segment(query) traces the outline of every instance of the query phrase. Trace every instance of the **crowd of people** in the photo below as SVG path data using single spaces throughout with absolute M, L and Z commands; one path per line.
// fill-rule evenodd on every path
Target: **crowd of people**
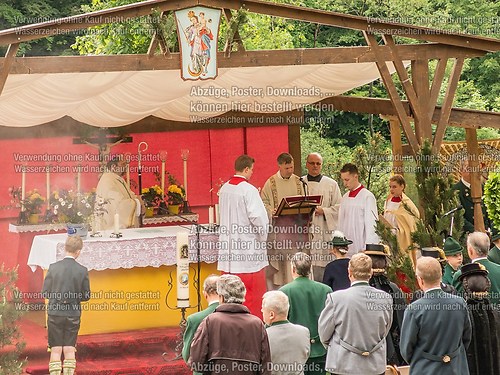
M 384 204 L 384 212 L 379 217 L 374 195 L 360 183 L 358 167 L 349 163 L 341 167 L 341 180 L 347 191 L 342 197 L 337 182 L 321 174 L 322 158 L 318 153 L 309 154 L 306 161 L 307 175 L 300 177 L 294 174 L 294 159 L 289 153 L 278 155 L 278 171 L 268 179 L 261 192 L 250 183 L 256 160 L 245 154 L 235 159 L 235 175 L 221 187 L 219 198 L 221 229 L 218 268 L 222 275 L 210 275 L 203 283 L 203 293 L 208 305 L 206 309 L 187 317 L 182 356 L 195 374 L 298 374 L 314 375 L 325 374 L 377 375 L 385 373 L 387 365 L 409 366 L 411 374 L 500 374 L 500 312 L 500 233 L 494 232 L 491 238 L 485 233 L 472 231 L 467 234 L 465 250 L 453 237 L 446 238 L 442 248 L 418 248 L 410 238 L 420 214 L 418 209 L 404 192 L 406 185 L 403 176 L 395 175 L 388 180 L 390 193 Z M 80 320 L 80 302 L 91 298 L 87 270 L 75 261 L 82 247 L 80 237 L 69 237 L 66 243 L 66 258 L 49 267 L 43 288 L 48 300 L 48 321 L 51 374 L 74 373 L 76 366 L 75 349 Z M 275 217 L 284 197 L 321 195 L 322 199 L 311 213 L 306 239 L 310 246 L 294 244 L 285 249 L 276 240 Z M 419 289 L 409 296 L 387 277 L 390 249 L 381 242 L 375 231 L 376 220 L 383 220 L 396 235 L 399 244 L 412 260 Z M 131 215 L 122 215 L 132 224 L 141 210 L 139 200 L 127 191 L 125 203 L 116 207 L 116 212 L 126 208 Z M 118 178 L 121 164 L 112 162 L 106 183 L 122 190 L 124 183 Z M 462 265 L 465 253 L 471 260 L 471 264 Z M 464 184 L 458 191 L 467 195 L 468 186 Z M 76 296 L 70 300 L 60 300 L 59 295 Z
M 467 250 L 451 237 L 447 238 L 442 249 L 434 248 L 418 249 L 411 239 L 420 212 L 405 192 L 406 183 L 402 175 L 393 175 L 389 181 L 389 194 L 379 217 L 375 196 L 361 184 L 357 167 L 349 162 L 341 170 L 341 180 L 347 191 L 342 197 L 337 182 L 321 174 L 322 158 L 318 153 L 309 154 L 306 161 L 307 175 L 300 177 L 294 174 L 294 160 L 290 154 L 284 153 L 277 157 L 278 171 L 267 180 L 261 193 L 249 183 L 255 160 L 243 154 L 235 162 L 235 174 L 220 190 L 221 225 L 232 229 L 235 225 L 255 229 L 243 231 L 221 231 L 220 241 L 226 241 L 229 246 L 221 246 L 225 261 L 219 266 L 222 276 L 218 277 L 217 285 L 225 294 L 219 296 L 217 309 L 212 306 L 189 319 L 184 342 L 184 358 L 194 371 L 206 374 L 226 373 L 237 374 L 384 374 L 387 365 L 410 366 L 411 374 L 497 374 L 500 363 L 497 320 L 500 291 L 500 265 L 494 262 L 500 247 L 491 248 L 488 234 L 473 231 L 467 235 Z M 284 197 L 322 195 L 322 200 L 312 213 L 308 236 L 311 246 L 282 249 L 276 243 L 275 216 Z M 389 248 L 382 244 L 375 230 L 376 220 L 382 220 L 395 233 L 399 245 L 411 259 L 420 290 L 411 295 L 406 294 L 387 277 Z M 465 253 L 473 261 L 462 266 Z M 245 246 L 239 246 L 243 240 L 249 243 Z M 231 253 L 242 256 L 232 258 Z

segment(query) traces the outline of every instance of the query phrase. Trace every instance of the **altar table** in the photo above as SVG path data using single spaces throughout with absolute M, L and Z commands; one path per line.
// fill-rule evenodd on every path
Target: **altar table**
M 196 306 L 197 296 L 194 286 L 197 256 L 197 244 L 194 226 L 169 226 L 129 229 L 122 230 L 123 238 L 110 238 L 110 232 L 102 232 L 102 237 L 87 237 L 78 260 L 83 265 L 88 268 L 92 295 L 91 300 L 82 304 L 82 314 L 80 334 L 106 333 L 156 327 L 177 326 L 181 318 L 180 310 L 171 310 L 166 305 L 169 279 L 174 286 L 168 296 L 168 304 L 172 307 L 176 307 L 176 234 L 182 232 L 189 232 L 190 286 L 190 306 Z M 47 270 L 50 264 L 64 258 L 64 244 L 67 234 L 35 235 L 27 263 L 33 271 L 38 267 Z M 200 235 L 201 283 L 209 274 L 217 273 L 216 264 L 218 249 L 218 235 L 212 232 L 202 231 Z M 197 311 L 194 307 L 188 310 L 188 314 Z

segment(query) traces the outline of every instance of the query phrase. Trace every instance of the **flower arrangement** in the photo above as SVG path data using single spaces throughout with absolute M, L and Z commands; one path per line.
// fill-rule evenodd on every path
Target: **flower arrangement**
M 28 196 L 23 200 L 21 202 L 21 206 L 23 206 L 25 211 L 27 215 L 35 214 L 39 214 L 41 213 L 41 209 L 42 207 L 45 202 L 45 198 L 43 197 L 39 194 L 37 189 L 35 189 L 32 191 L 27 192 L 26 196 Z
M 154 185 L 148 188 L 143 188 L 141 192 L 143 201 L 146 207 L 158 207 L 164 197 L 164 193 L 159 185 Z
M 51 196 L 51 204 L 52 212 L 54 216 L 54 220 L 63 223 L 72 223 L 76 224 L 89 222 L 94 214 L 94 208 L 96 205 L 96 196 L 95 192 L 83 193 L 78 194 L 71 190 L 63 190 L 54 192 Z M 103 210 L 105 202 L 101 202 L 97 206 L 101 206 L 100 210 Z
M 183 185 L 172 184 L 168 186 L 167 195 L 167 201 L 169 205 L 178 205 L 183 204 L 185 195 L 185 191 Z
M 21 202 L 22 192 L 21 187 L 15 187 L 13 186 L 8 189 L 10 197 L 11 197 L 10 201 L 10 205 L 6 208 L 21 208 Z

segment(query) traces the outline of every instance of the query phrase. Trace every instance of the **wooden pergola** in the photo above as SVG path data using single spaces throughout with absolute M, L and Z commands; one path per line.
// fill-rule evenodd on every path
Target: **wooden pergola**
M 500 113 L 466 110 L 452 107 L 456 90 L 465 59 L 483 56 L 488 53 L 500 51 L 500 40 L 451 32 L 320 10 L 253 0 L 151 0 L 133 4 L 0 31 L 0 45 L 8 46 L 6 56 L 0 60 L 0 96 L 9 74 L 18 74 L 158 70 L 179 70 L 180 54 L 169 50 L 160 34 L 153 35 L 147 54 L 137 55 L 94 56 L 16 57 L 20 43 L 104 24 L 112 20 L 126 20 L 158 12 L 162 17 L 175 10 L 195 6 L 221 8 L 228 22 L 232 16 L 231 10 L 245 9 L 250 12 L 324 25 L 357 30 L 363 33 L 368 46 L 260 51 L 246 51 L 237 29 L 233 36 L 235 44 L 227 43 L 224 51 L 218 52 L 219 67 L 224 68 L 318 64 L 375 62 L 390 98 L 383 99 L 335 96 L 324 99 L 316 104 L 345 111 L 372 113 L 389 117 L 394 156 L 403 154 L 401 130 L 408 141 L 408 152 L 415 156 L 425 139 L 431 140 L 434 153 L 438 153 L 447 126 L 465 127 L 469 154 L 477 155 L 478 149 L 476 129 L 480 127 L 500 127 Z M 165 131 L 207 128 L 266 126 L 245 120 L 260 113 L 229 112 L 221 116 L 239 116 L 243 120 L 237 124 L 217 124 L 183 123 L 160 119 L 151 116 L 124 127 L 123 131 Z M 479 173 L 473 173 L 472 194 L 475 204 L 475 229 L 484 230 L 480 206 L 481 190 Z M 66 132 L 85 125 L 67 117 L 51 122 L 49 129 L 44 128 L 43 132 Z M 290 152 L 300 161 L 300 127 L 295 123 L 289 125 L 289 138 Z M 449 60 L 453 63 L 442 106 L 436 105 Z M 407 99 L 403 100 L 397 90 L 394 79 L 389 72 L 388 63 L 393 63 Z M 20 128 L 2 129 L 3 137 L 22 137 Z M 395 35 L 418 40 L 421 44 L 396 44 Z M 429 63 L 432 59 L 438 61 L 434 77 L 429 76 Z M 402 167 L 401 158 L 396 157 L 394 163 L 395 172 Z M 471 157 L 470 166 L 477 172 L 477 158 Z M 411 75 L 405 68 L 404 61 L 411 61 Z M 302 116 L 302 112 L 294 111 L 288 115 Z M 376 35 L 381 36 L 383 44 L 378 43 Z M 155 54 L 159 47 L 163 54 Z

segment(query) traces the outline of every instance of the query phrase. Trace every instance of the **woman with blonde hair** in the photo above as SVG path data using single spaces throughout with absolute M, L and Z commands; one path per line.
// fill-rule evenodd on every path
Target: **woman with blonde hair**
M 418 209 L 408 196 L 404 192 L 406 185 L 406 181 L 402 175 L 396 174 L 389 178 L 389 185 L 390 193 L 384 204 L 384 217 L 394 229 L 400 249 L 403 251 L 408 251 L 414 268 L 416 263 L 416 249 L 411 238 L 411 233 L 415 231 L 417 221 L 420 217 Z

